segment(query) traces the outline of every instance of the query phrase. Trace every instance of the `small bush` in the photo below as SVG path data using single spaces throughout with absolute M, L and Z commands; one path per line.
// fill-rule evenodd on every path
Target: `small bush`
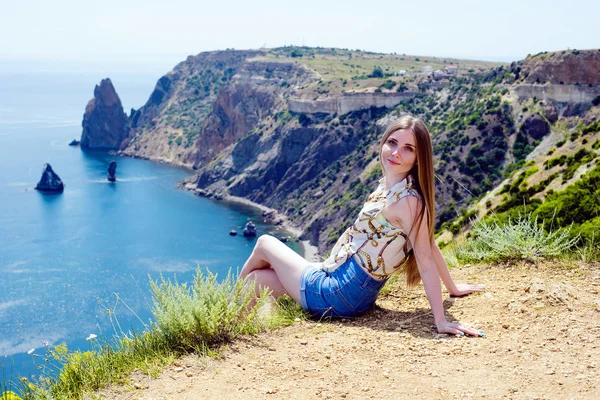
M 381 67 L 380 66 L 376 66 L 373 70 L 369 76 L 370 77 L 376 78 L 380 78 L 384 77 L 384 73 Z
M 396 84 L 397 83 L 391 80 L 392 79 L 386 79 L 382 85 L 380 85 L 380 88 L 384 88 L 385 89 L 390 90 L 394 88 Z

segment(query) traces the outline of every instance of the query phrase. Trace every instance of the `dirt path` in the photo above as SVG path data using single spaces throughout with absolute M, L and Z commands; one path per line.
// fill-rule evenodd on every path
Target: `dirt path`
M 102 393 L 101 398 L 136 399 L 329 399 L 463 399 L 476 398 L 499 399 L 600 399 L 600 265 L 553 265 L 488 266 L 466 267 L 452 271 L 456 282 L 486 283 L 487 292 L 462 298 L 445 301 L 447 318 L 468 322 L 486 332 L 485 338 L 450 337 L 432 332 L 432 318 L 422 288 L 409 291 L 400 289 L 379 300 L 376 308 L 356 320 L 298 322 L 294 325 L 269 334 L 239 340 L 226 348 L 220 360 L 189 356 L 168 367 L 157 380 L 135 375 L 130 386 L 113 388 Z

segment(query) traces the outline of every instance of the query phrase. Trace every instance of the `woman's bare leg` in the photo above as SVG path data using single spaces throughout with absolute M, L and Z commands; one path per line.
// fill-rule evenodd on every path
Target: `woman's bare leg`
M 273 297 L 277 298 L 288 293 L 279 280 L 274 270 L 270 268 L 266 269 L 255 270 L 248 275 L 248 283 L 255 283 L 255 290 L 256 296 L 259 296 L 264 288 L 268 288 L 270 291 Z
M 288 295 L 298 302 L 300 302 L 300 282 L 301 274 L 308 264 L 307 260 L 300 256 L 276 238 L 268 235 L 262 235 L 258 240 L 251 255 L 245 263 L 239 276 L 239 279 L 243 279 L 253 273 L 258 285 L 266 286 L 275 293 L 279 292 L 283 289 Z M 275 276 L 269 271 L 268 267 L 274 272 Z M 273 284 L 272 288 L 269 284 Z

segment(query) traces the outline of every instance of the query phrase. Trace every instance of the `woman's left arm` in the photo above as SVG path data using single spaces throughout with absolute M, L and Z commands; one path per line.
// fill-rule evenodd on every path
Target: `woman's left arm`
M 443 333 L 459 334 L 464 333 L 477 336 L 481 335 L 481 331 L 472 328 L 461 324 L 451 323 L 446 320 L 443 304 L 442 293 L 440 282 L 441 275 L 438 269 L 436 257 L 435 245 L 431 243 L 428 232 L 427 215 L 424 215 L 418 226 L 413 226 L 421 205 L 417 199 L 411 196 L 407 196 L 389 207 L 390 215 L 396 224 L 408 233 L 416 259 L 419 273 L 423 282 L 424 288 L 431 307 L 434 319 L 438 332 Z M 448 282 L 453 284 L 444 261 L 445 270 L 444 277 L 444 283 Z
M 485 288 L 481 285 L 461 284 L 455 284 L 453 281 L 448 269 L 447 264 L 435 240 L 432 247 L 433 258 L 440 277 L 450 295 L 455 297 L 462 296 L 475 292 L 480 292 Z

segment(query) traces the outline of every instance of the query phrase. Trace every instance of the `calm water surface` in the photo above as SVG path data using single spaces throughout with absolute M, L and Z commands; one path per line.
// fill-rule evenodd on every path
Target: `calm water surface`
M 146 323 L 150 317 L 149 278 L 176 276 L 180 282 L 190 281 L 197 267 L 207 268 L 223 277 L 230 268 L 239 269 L 251 251 L 254 241 L 241 236 L 229 237 L 228 232 L 243 226 L 248 218 L 261 219 L 255 210 L 240 206 L 226 205 L 192 195 L 175 187 L 191 171 L 146 161 L 112 156 L 103 152 L 83 152 L 77 147 L 66 146 L 71 139 L 80 137 L 82 116 L 86 104 L 93 94 L 93 88 L 105 75 L 97 73 L 0 73 L 0 362 L 12 377 L 35 375 L 46 351 L 44 341 L 50 346 L 66 342 L 69 348 L 89 349 L 85 338 L 92 333 L 109 339 L 116 333 L 106 311 L 116 306 L 116 314 L 124 331 L 144 328 L 138 317 Z M 110 76 L 127 110 L 143 105 L 161 74 L 120 73 Z M 49 162 L 66 185 L 64 193 L 50 196 L 33 190 L 41 175 L 43 164 Z M 117 160 L 117 183 L 111 184 L 105 179 L 110 160 Z M 273 232 L 275 228 L 257 223 L 259 233 Z

